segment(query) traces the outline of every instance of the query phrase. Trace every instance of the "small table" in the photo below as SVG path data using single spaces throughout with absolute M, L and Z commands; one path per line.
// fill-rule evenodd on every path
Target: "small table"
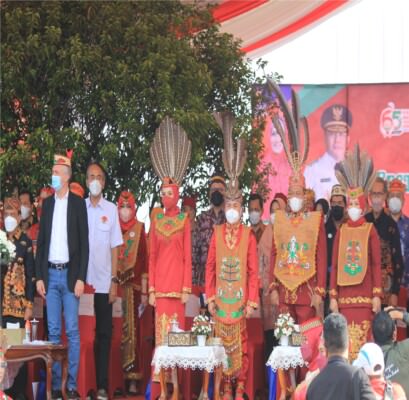
M 290 369 L 290 375 L 291 383 L 294 389 L 296 385 L 294 369 L 297 367 L 302 367 L 307 365 L 302 356 L 301 347 L 295 346 L 276 346 L 273 350 L 266 364 L 267 366 L 271 368 L 274 373 L 278 370 L 282 371 Z M 270 393 L 270 399 L 274 394 Z
M 173 347 L 165 346 L 158 346 L 155 350 L 154 356 L 152 360 L 152 366 L 154 366 L 155 372 L 160 374 L 161 396 L 165 393 L 165 382 L 164 371 L 169 368 L 198 369 L 204 371 L 204 381 L 203 390 L 207 397 L 209 378 L 209 373 L 215 371 L 215 400 L 219 400 L 220 396 L 219 391 L 222 374 L 222 370 L 228 368 L 227 356 L 223 346 L 177 346 Z M 179 394 L 175 394 L 173 399 L 177 399 Z
M 51 389 L 52 367 L 53 362 L 62 362 L 62 389 L 63 398 L 66 398 L 65 388 L 66 386 L 68 368 L 67 349 L 66 345 L 49 344 L 45 345 L 28 345 L 15 345 L 8 347 L 5 353 L 5 359 L 9 362 L 13 361 L 20 362 L 24 362 L 34 360 L 39 358 L 45 360 L 47 371 L 47 400 L 51 400 Z

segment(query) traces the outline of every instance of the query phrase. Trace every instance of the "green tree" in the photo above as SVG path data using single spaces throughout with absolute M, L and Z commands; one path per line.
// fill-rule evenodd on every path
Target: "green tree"
M 249 157 L 242 184 L 247 187 L 263 180 L 268 168 L 259 166 L 259 155 L 262 150 L 261 129 L 254 128 L 251 109 L 252 87 L 256 80 L 249 63 L 240 50 L 240 43 L 228 34 L 221 34 L 208 9 L 204 9 L 174 1 L 94 2 L 81 1 L 35 2 L 3 1 L 1 5 L 1 77 L 3 88 L 1 96 L 1 134 L 0 151 L 1 185 L 5 193 L 11 192 L 17 185 L 35 191 L 49 182 L 53 153 L 74 149 L 73 164 L 74 179 L 84 184 L 86 164 L 92 159 L 100 160 L 109 174 L 109 197 L 114 198 L 121 189 L 127 188 L 135 193 L 139 202 L 153 199 L 159 185 L 151 166 L 148 150 L 156 128 L 165 115 L 170 115 L 184 127 L 192 141 L 192 158 L 186 180 L 186 187 L 205 181 L 214 169 L 222 170 L 221 158 L 222 136 L 211 116 L 212 111 L 230 109 L 237 117 L 236 135 L 247 137 L 249 145 Z M 202 199 L 207 195 L 204 186 L 199 193 Z

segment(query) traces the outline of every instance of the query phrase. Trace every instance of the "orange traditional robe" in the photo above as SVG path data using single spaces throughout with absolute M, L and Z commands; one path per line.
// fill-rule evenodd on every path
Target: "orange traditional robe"
M 311 212 L 296 214 L 288 214 L 277 209 L 274 227 L 271 263 L 271 289 L 277 289 L 279 294 L 280 312 L 290 312 L 296 319 L 297 323 L 301 323 L 315 316 L 315 311 L 311 306 L 312 294 L 317 294 L 325 298 L 327 258 L 325 226 L 319 212 Z
M 129 229 L 123 233 L 123 240 L 124 244 L 120 248 L 118 260 L 118 276 L 120 283 L 123 309 L 122 350 L 122 366 L 124 373 L 126 379 L 135 380 L 143 380 L 143 388 L 149 379 L 152 350 L 151 342 L 147 339 L 153 335 L 152 328 L 152 309 L 148 304 L 140 317 L 139 314 L 139 307 L 143 296 L 147 297 L 148 285 L 148 263 L 146 237 L 143 223 L 137 222 Z
M 224 373 L 226 378 L 237 377 L 239 382 L 245 383 L 248 368 L 247 345 L 247 334 L 245 314 L 247 305 L 258 308 L 258 270 L 257 247 L 256 239 L 250 228 L 240 224 L 234 226 L 224 224 L 215 227 L 210 243 L 206 268 L 206 292 L 207 302 L 216 301 L 216 336 L 221 337 L 229 359 L 229 369 Z
M 156 298 L 155 317 L 155 326 L 156 346 L 165 343 L 170 320 L 174 317 L 178 319 L 180 327 L 184 329 L 185 307 L 181 301 L 182 293 L 191 293 L 192 279 L 191 246 L 191 236 L 190 221 L 186 214 L 182 213 L 178 209 L 172 212 L 158 213 L 152 221 L 150 236 L 149 275 L 149 293 L 155 293 Z
M 340 313 L 344 315 L 348 322 L 349 335 L 352 341 L 352 347 L 350 351 L 351 359 L 355 358 L 363 344 L 370 339 L 370 331 L 372 316 L 372 297 L 382 297 L 381 251 L 379 237 L 372 223 L 368 223 L 362 218 L 355 222 L 349 221 L 342 225 L 335 238 L 332 268 L 330 280 L 330 297 L 337 300 Z

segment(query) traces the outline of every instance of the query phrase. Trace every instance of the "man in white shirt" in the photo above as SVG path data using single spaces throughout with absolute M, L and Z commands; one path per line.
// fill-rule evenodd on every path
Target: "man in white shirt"
M 88 219 L 90 251 L 88 269 L 87 282 L 95 289 L 94 304 L 96 323 L 96 330 L 94 346 L 97 392 L 97 400 L 108 400 L 108 382 L 109 360 L 112 332 L 112 304 L 116 297 L 118 280 L 117 275 L 117 263 L 119 246 L 123 243 L 117 208 L 114 204 L 104 199 L 102 194 L 106 181 L 106 172 L 99 163 L 92 162 L 87 168 L 86 181 L 90 194 L 86 201 Z
M 37 246 L 36 261 L 36 279 L 37 293 L 47 301 L 47 317 L 49 336 L 49 340 L 54 343 L 61 343 L 62 317 L 63 310 L 65 331 L 68 339 L 68 366 L 67 399 L 80 399 L 77 389 L 77 378 L 80 355 L 80 337 L 78 321 L 79 298 L 83 292 L 87 271 L 89 250 L 88 243 L 88 226 L 86 218 L 86 209 L 84 200 L 70 192 L 68 187 L 71 176 L 71 159 L 57 154 L 54 158 L 54 165 L 52 169 L 52 185 L 56 194 L 47 198 L 43 202 Z M 62 399 L 61 386 L 62 385 L 60 364 L 54 363 L 52 381 L 52 399 Z
M 352 115 L 346 106 L 335 104 L 327 108 L 323 113 L 321 117 L 321 126 L 324 131 L 325 144 L 326 148 L 326 152 L 319 158 L 306 167 L 304 174 L 306 182 L 306 187 L 313 189 L 316 196 L 316 200 L 323 198 L 329 200 L 331 193 L 332 187 L 338 183 L 335 174 L 334 168 L 336 163 L 343 161 L 350 139 L 348 130 L 352 127 Z

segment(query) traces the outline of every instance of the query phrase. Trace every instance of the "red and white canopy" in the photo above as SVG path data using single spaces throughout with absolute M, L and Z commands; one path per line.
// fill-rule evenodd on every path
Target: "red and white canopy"
M 217 0 L 211 2 L 216 4 L 213 13 L 215 20 L 221 24 L 221 31 L 232 34 L 243 41 L 242 48 L 250 58 L 259 57 L 266 53 L 283 41 L 294 35 L 298 34 L 312 26 L 348 4 L 352 0 Z

